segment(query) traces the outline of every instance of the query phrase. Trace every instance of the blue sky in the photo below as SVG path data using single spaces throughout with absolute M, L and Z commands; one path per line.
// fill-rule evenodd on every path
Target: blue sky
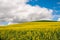
M 53 11 L 53 15 L 59 15 L 60 15 L 60 0 L 31 0 L 26 4 L 29 4 L 33 6 L 38 5 L 41 7 L 45 7 L 46 8 L 54 10 Z M 56 16 L 52 19 L 54 20 L 56 20 L 60 17 Z
M 31 0 L 27 3 L 30 4 L 30 5 L 35 6 L 35 5 L 38 5 L 42 7 L 46 7 L 46 8 L 54 9 L 55 8 L 56 10 L 60 10 L 59 8 L 60 8 L 59 6 L 60 6 L 60 4 L 57 3 L 60 2 L 60 0 Z M 56 8 L 55 7 L 56 7 Z

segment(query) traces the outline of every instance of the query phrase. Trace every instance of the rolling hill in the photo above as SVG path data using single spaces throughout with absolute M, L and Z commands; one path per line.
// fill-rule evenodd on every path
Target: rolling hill
M 35 22 L 57 22 L 59 21 L 47 20 L 40 20 L 36 21 L 32 21 Z
M 27 28 L 28 30 L 29 28 L 57 28 L 60 27 L 60 22 L 56 22 L 56 21 L 44 21 L 43 23 L 42 21 L 34 21 L 34 22 L 24 22 L 25 23 L 11 24 L 12 25 L 0 26 L 0 30 L 1 28 L 4 28 L 4 29 L 7 28 L 7 29 L 15 29 L 15 30 L 20 28 L 21 29 L 22 28 L 23 29 L 23 28 Z M 15 28 L 17 28 L 15 29 Z

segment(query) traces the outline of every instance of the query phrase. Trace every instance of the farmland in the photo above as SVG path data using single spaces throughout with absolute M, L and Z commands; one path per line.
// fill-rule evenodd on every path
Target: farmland
M 28 23 L 15 24 L 4 26 L 0 26 L 0 40 L 60 40 L 60 22 L 26 22 Z

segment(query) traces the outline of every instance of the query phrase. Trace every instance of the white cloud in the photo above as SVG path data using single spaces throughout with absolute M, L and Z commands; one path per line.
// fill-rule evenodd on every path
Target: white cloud
M 3 21 L 11 23 L 9 24 L 13 23 L 17 23 L 22 21 L 26 21 L 39 20 L 43 19 L 48 20 L 48 19 L 51 20 L 53 16 L 52 15 L 53 10 L 42 7 L 38 6 L 39 5 L 33 6 L 32 6 L 28 4 L 25 3 L 29 1 L 27 0 L 0 0 L 0 4 L 1 2 L 0 7 L 0 22 Z
M 60 18 L 58 18 L 58 21 L 60 21 Z

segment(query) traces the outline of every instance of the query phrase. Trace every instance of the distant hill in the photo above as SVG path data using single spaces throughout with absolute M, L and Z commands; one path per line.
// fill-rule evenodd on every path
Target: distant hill
M 43 20 L 41 21 L 37 21 L 31 22 L 27 22 L 15 24 L 8 25 L 4 26 L 0 26 L 0 27 L 9 28 L 13 27 L 14 30 L 15 27 L 18 28 L 16 27 L 21 28 L 21 27 L 24 28 L 41 28 L 39 27 L 43 28 L 42 27 L 44 28 L 49 28 L 50 27 L 51 29 L 52 25 L 54 27 L 58 25 L 58 28 L 60 26 L 60 22 L 52 21 Z M 49 27 L 48 27 L 48 26 L 49 26 Z
M 38 20 L 38 21 L 26 22 L 19 23 L 15 24 L 5 25 L 0 25 L 0 27 L 24 27 L 28 25 L 31 26 L 38 25 L 36 26 L 41 25 L 46 25 L 44 24 L 48 25 L 51 24 L 49 25 L 55 24 L 53 25 L 58 24 L 59 26 L 60 22 L 59 21 L 55 21 L 49 20 Z
M 40 20 L 36 21 L 32 21 L 35 22 L 56 22 L 58 21 L 48 20 Z

